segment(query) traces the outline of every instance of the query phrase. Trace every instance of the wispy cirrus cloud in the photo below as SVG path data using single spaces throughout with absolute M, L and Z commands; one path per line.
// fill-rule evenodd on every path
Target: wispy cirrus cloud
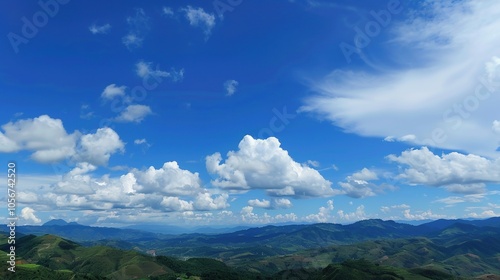
M 228 80 L 223 83 L 225 84 L 223 84 L 226 91 L 226 96 L 231 96 L 236 92 L 237 88 L 238 84 L 239 85 L 238 81 L 234 80 Z
M 129 26 L 129 30 L 128 34 L 122 37 L 122 43 L 130 50 L 132 50 L 141 47 L 145 36 L 150 29 L 150 18 L 146 14 L 144 10 L 138 7 L 134 16 L 127 17 L 127 22 Z
M 492 122 L 498 118 L 496 104 L 500 103 L 500 52 L 497 47 L 500 43 L 500 37 L 490 35 L 500 28 L 500 4 L 496 1 L 467 1 L 453 1 L 423 2 L 418 12 L 408 13 L 408 21 L 391 23 L 393 36 L 385 46 L 391 54 L 392 65 L 398 66 L 376 65 L 376 70 L 368 71 L 336 69 L 324 78 L 314 79 L 310 86 L 318 93 L 306 99 L 301 111 L 313 113 L 321 118 L 329 120 L 346 131 L 364 136 L 373 136 L 416 144 L 465 151 L 495 158 L 500 154 L 496 150 L 500 144 L 500 135 L 492 130 Z
M 98 25 L 94 24 L 89 27 L 89 31 L 93 34 L 105 34 L 109 33 L 110 29 L 111 29 L 111 25 L 110 24 Z
M 135 66 L 136 66 L 136 74 L 141 78 L 146 78 L 150 76 L 155 77 L 165 78 L 169 78 L 174 82 L 180 81 L 183 79 L 184 75 L 184 69 L 178 70 L 173 69 L 173 68 L 169 71 L 160 70 L 158 64 L 156 68 L 157 69 L 153 69 L 153 63 L 140 60 Z

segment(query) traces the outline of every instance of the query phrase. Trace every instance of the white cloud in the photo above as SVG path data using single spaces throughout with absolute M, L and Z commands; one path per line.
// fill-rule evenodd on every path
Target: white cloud
M 147 116 L 152 114 L 152 111 L 149 106 L 143 105 L 139 105 L 135 104 L 137 105 L 130 105 L 125 108 L 118 117 L 115 118 L 116 121 L 121 122 L 131 122 L 140 123 Z
M 182 9 L 183 12 L 185 12 L 186 19 L 188 20 L 191 26 L 199 27 L 203 29 L 204 32 L 207 37 L 211 35 L 211 31 L 215 25 L 215 16 L 206 12 L 205 12 L 203 8 L 194 8 L 190 6 L 186 6 L 188 7 Z
M 105 99 L 106 100 L 110 100 L 116 97 L 124 96 L 125 94 L 126 86 L 118 86 L 115 84 L 111 84 L 107 86 L 101 94 L 101 98 Z
M 254 207 L 250 206 L 244 206 L 240 212 L 240 217 L 241 221 L 236 222 L 242 222 L 252 224 L 267 224 L 285 222 L 289 222 L 296 221 L 299 219 L 295 213 L 278 214 L 274 216 L 272 216 L 267 213 L 260 215 L 253 212 Z M 231 214 L 228 218 L 233 217 Z
M 227 202 L 228 196 L 229 198 L 228 194 L 222 194 L 214 198 L 209 193 L 205 192 L 206 193 L 202 193 L 198 194 L 194 202 L 195 209 L 198 210 L 202 210 L 207 211 L 223 209 L 224 209 L 230 206 Z
M 409 150 L 402 152 L 400 156 L 392 155 L 386 157 L 391 161 L 408 167 L 397 176 L 398 179 L 402 179 L 413 185 L 421 185 L 434 186 L 438 187 L 443 186 L 450 191 L 460 193 L 479 193 L 484 192 L 486 183 L 500 183 L 500 160 L 490 160 L 486 158 L 471 154 L 465 155 L 457 152 L 453 152 L 439 156 L 430 151 L 426 146 L 422 148 Z
M 230 96 L 234 94 L 236 92 L 238 84 L 240 84 L 235 80 L 228 80 L 224 82 L 224 87 L 227 93 L 226 92 L 226 96 Z
M 355 211 L 350 213 L 346 213 L 342 210 L 337 211 L 337 214 L 340 219 L 348 221 L 356 221 L 368 219 L 368 218 L 364 210 L 364 205 L 361 205 L 357 207 Z
M 242 221 L 247 222 L 252 222 L 254 223 L 258 221 L 259 219 L 257 214 L 253 213 L 253 209 L 255 209 L 251 206 L 244 206 L 240 212 Z
M 22 150 L 32 151 L 31 158 L 37 162 L 46 163 L 52 163 L 59 162 L 66 159 L 70 165 L 80 162 L 86 162 L 96 165 L 106 165 L 111 155 L 118 151 L 124 151 L 124 145 L 116 132 L 109 128 L 99 128 L 95 134 L 82 134 L 76 131 L 71 134 L 67 133 L 60 119 L 54 119 L 47 115 L 43 115 L 33 119 L 25 119 L 7 123 L 2 126 L 5 134 L 0 134 L 0 140 L 10 145 L 6 146 L 1 146 L 5 149 L 0 152 L 14 152 Z
M 321 164 L 317 161 L 311 160 L 309 160 L 305 163 L 308 163 L 306 164 L 312 167 L 318 168 L 320 165 Z
M 387 213 L 395 209 L 409 209 L 410 207 L 409 205 L 405 204 L 399 204 L 401 205 L 384 206 L 381 207 L 380 210 L 385 213 Z
M 57 182 L 46 188 L 20 194 L 20 203 L 30 203 L 42 211 L 52 211 L 56 209 L 63 211 L 71 210 L 83 213 L 89 213 L 99 221 L 114 221 L 121 222 L 134 220 L 146 215 L 148 219 L 156 219 L 161 213 L 172 212 L 214 211 L 228 208 L 230 206 L 228 202 L 229 197 L 227 193 L 212 194 L 211 190 L 203 189 L 198 174 L 185 170 L 180 169 L 176 162 L 166 162 L 162 167 L 157 169 L 153 167 L 143 170 L 133 169 L 129 172 L 117 177 L 112 177 L 108 174 L 98 177 L 91 173 L 96 167 L 86 163 L 79 163 L 78 166 L 68 172 Z M 112 211 L 114 216 L 106 219 L 93 212 L 103 210 Z M 191 215 L 193 219 L 199 216 L 196 212 Z M 140 211 L 150 212 L 149 216 Z
M 340 194 L 344 194 L 350 197 L 357 198 L 362 198 L 370 196 L 374 196 L 378 193 L 382 193 L 386 189 L 392 190 L 396 188 L 391 185 L 383 183 L 379 185 L 369 182 L 370 181 L 377 180 L 379 179 L 376 173 L 364 167 L 361 171 L 353 173 L 352 175 L 346 177 L 346 182 L 339 182 L 339 184 L 343 189 L 337 193 Z
M 247 205 L 258 208 L 270 209 L 287 208 L 291 208 L 293 205 L 289 199 L 284 198 L 280 198 L 278 199 L 274 199 L 272 202 L 268 200 L 264 199 L 261 200 L 257 199 L 249 200 Z
M 481 202 L 484 197 L 484 194 L 468 194 L 470 195 L 465 195 L 460 197 L 458 196 L 454 196 L 448 197 L 441 199 L 436 200 L 433 202 L 437 202 L 446 204 L 451 205 L 449 204 L 454 204 L 468 202 Z
M 436 219 L 441 219 L 446 217 L 445 215 L 435 214 L 430 210 L 424 211 L 420 211 L 415 214 L 412 214 L 410 209 L 404 209 L 403 212 L 404 217 L 409 220 L 417 220 Z
M 498 204 L 491 203 L 485 204 L 483 202 L 482 206 L 468 207 L 467 206 L 465 212 L 469 212 L 466 216 L 466 217 L 478 219 L 482 219 L 492 217 L 496 217 L 500 216 L 500 213 L 496 210 L 500 209 L 500 205 Z M 496 195 L 500 194 L 500 192 L 496 191 L 492 191 L 487 195 Z
M 8 153 L 11 152 L 15 152 L 21 149 L 16 143 L 16 142 L 10 139 L 1 132 L 0 133 L 0 152 Z
M 0 151 L 5 152 L 13 152 L 21 150 L 28 150 L 33 151 L 31 157 L 38 162 L 47 163 L 59 161 L 65 158 L 70 157 L 74 154 L 75 143 L 79 133 L 68 134 L 64 128 L 61 119 L 53 119 L 47 115 L 42 116 L 32 119 L 19 120 L 15 122 L 10 122 L 2 126 L 5 133 L 0 135 L 0 140 L 4 145 L 1 146 Z
M 331 188 L 331 182 L 323 178 L 318 171 L 307 166 L 302 165 L 296 162 L 289 156 L 287 151 L 282 149 L 277 138 L 272 137 L 265 139 L 255 139 L 247 134 L 240 142 L 238 151 L 231 151 L 227 153 L 227 158 L 224 163 L 221 163 L 222 159 L 221 154 L 217 153 L 206 157 L 206 166 L 209 173 L 218 175 L 218 179 L 212 180 L 212 184 L 221 188 L 234 191 L 246 191 L 252 189 L 266 189 L 269 195 L 304 197 L 324 197 L 333 195 L 334 191 Z
M 93 111 L 89 111 L 91 110 L 89 105 L 85 104 L 83 104 L 80 108 L 80 118 L 83 119 L 89 120 L 95 117 L 95 113 Z
M 140 9 L 136 9 L 136 14 L 133 16 L 127 18 L 127 22 L 129 25 L 129 30 L 128 34 L 122 37 L 122 43 L 130 50 L 141 47 L 144 40 L 144 36 L 150 30 L 149 23 L 149 17 L 145 14 L 144 10 L 139 8 Z
M 130 33 L 123 37 L 122 38 L 122 43 L 129 49 L 133 49 L 141 47 L 144 39 L 135 34 L 131 33 Z
M 363 180 L 367 181 L 372 180 L 377 180 L 378 178 L 377 174 L 374 172 L 366 168 L 363 168 L 361 171 L 354 173 L 350 176 L 349 177 L 350 179 L 355 180 Z
M 27 221 L 30 221 L 34 223 L 40 223 L 41 221 L 35 214 L 35 210 L 29 207 L 24 207 L 21 211 L 21 218 Z
M 403 142 L 408 142 L 412 143 L 416 141 L 417 139 L 417 137 L 415 135 L 411 134 L 407 135 L 405 135 L 401 137 L 395 138 L 397 137 L 390 136 L 386 136 L 388 137 L 384 138 L 384 141 L 391 142 L 396 142 L 394 141 Z
M 349 132 L 365 136 L 373 136 L 391 139 L 399 139 L 416 144 L 456 150 L 460 150 L 485 156 L 497 157 L 499 153 L 495 151 L 499 145 L 500 135 L 494 133 L 491 128 L 491 121 L 498 117 L 496 104 L 500 104 L 500 58 L 500 52 L 497 47 L 500 43 L 500 37 L 490 35 L 500 28 L 500 3 L 494 0 L 484 1 L 465 0 L 457 2 L 447 1 L 423 2 L 421 11 L 411 13 L 407 21 L 391 23 L 395 36 L 386 46 L 393 60 L 390 65 L 400 65 L 392 68 L 382 65 L 375 65 L 374 69 L 384 69 L 369 73 L 358 71 L 336 70 L 322 79 L 313 83 L 312 88 L 318 93 L 307 100 L 301 110 L 317 114 Z
M 492 127 L 493 131 L 496 133 L 500 133 L 500 121 L 496 120 L 494 122 L 493 120 Z
M 83 161 L 95 165 L 106 165 L 111 155 L 119 151 L 124 151 L 124 143 L 120 140 L 119 136 L 115 131 L 110 128 L 100 128 L 93 134 L 89 134 L 83 135 L 80 139 L 77 157 L 79 161 Z
M 274 208 L 291 208 L 293 206 L 292 202 L 288 199 L 284 198 L 280 198 L 278 199 L 274 199 Z
M 192 173 L 187 170 L 180 169 L 179 165 L 174 161 L 170 162 L 166 162 L 161 168 L 156 169 L 152 166 L 146 170 L 142 171 L 135 169 L 132 172 L 137 180 L 139 187 L 138 191 L 145 193 L 150 193 L 157 192 L 163 195 L 172 196 L 195 196 L 203 192 L 201 186 L 201 181 L 198 173 Z
M 76 164 L 78 165 L 68 173 L 71 176 L 75 176 L 85 174 L 93 171 L 97 169 L 97 167 L 89 163 L 85 162 L 81 162 Z
M 271 207 L 271 202 L 269 200 L 263 199 L 262 201 L 258 199 L 248 200 L 248 205 L 253 207 L 264 208 L 270 209 Z
M 332 212 L 334 208 L 333 204 L 333 200 L 328 200 L 327 202 L 327 206 L 325 207 L 320 207 L 318 213 L 316 214 L 311 214 L 305 217 L 305 221 L 310 222 L 315 222 L 319 223 L 332 222 L 332 218 L 331 213 Z
M 95 24 L 94 24 L 89 27 L 89 31 L 93 34 L 107 34 L 111 28 L 111 25 L 109 24 L 105 24 L 100 26 Z
M 144 139 L 136 139 L 134 140 L 134 144 L 139 145 L 143 144 L 147 144 L 147 140 L 143 138 Z
M 32 192 L 26 192 L 22 191 L 17 193 L 19 203 L 27 204 L 34 203 L 38 201 L 38 197 L 36 193 Z
M 151 76 L 157 78 L 169 78 L 173 81 L 176 82 L 182 80 L 184 75 L 184 68 L 179 71 L 173 69 L 169 72 L 158 69 L 154 70 L 152 68 L 152 62 L 139 61 L 136 65 L 136 72 L 138 76 L 142 78 L 146 78 Z
M 188 211 L 192 211 L 193 209 L 193 203 L 188 201 L 182 200 L 177 197 L 163 197 L 163 201 L 162 199 L 161 205 L 166 207 L 167 210 L 174 211 L 181 211 L 179 212 Z
M 163 7 L 162 11 L 164 15 L 171 16 L 175 15 L 174 14 L 173 10 L 169 7 Z

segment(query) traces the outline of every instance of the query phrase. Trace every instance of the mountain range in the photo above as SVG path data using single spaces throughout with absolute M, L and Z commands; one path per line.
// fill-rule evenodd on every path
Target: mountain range
M 375 266 L 370 273 L 381 267 L 380 273 L 388 270 L 390 275 L 414 275 L 414 279 L 455 279 L 459 277 L 495 277 L 487 274 L 500 274 L 500 217 L 483 220 L 439 220 L 417 225 L 374 219 L 361 221 L 347 225 L 325 223 L 315 224 L 274 226 L 270 225 L 216 234 L 187 233 L 179 234 L 154 233 L 141 230 L 85 226 L 60 220 L 52 220 L 40 226 L 21 226 L 17 228 L 20 246 L 39 249 L 20 249 L 19 254 L 30 264 L 40 265 L 36 269 L 68 270 L 80 273 L 122 279 L 127 275 L 125 271 L 133 270 L 141 277 L 158 277 L 165 274 L 172 265 L 199 259 L 217 261 L 212 266 L 228 266 L 221 270 L 240 279 L 259 279 L 257 277 L 274 277 L 283 273 L 306 273 L 316 277 L 307 279 L 322 279 L 326 275 L 343 275 L 343 270 L 365 275 L 359 268 L 372 266 L 359 264 L 365 261 Z M 124 254 L 143 263 L 137 267 L 148 267 L 152 270 L 144 273 L 139 268 L 130 268 L 128 263 L 122 260 L 104 260 L 98 263 L 110 263 L 107 269 L 88 269 L 76 260 L 85 257 L 96 259 L 107 254 L 116 255 Z M 180 265 L 183 269 L 171 270 L 171 275 L 191 274 L 202 275 L 200 271 Z M 54 263 L 53 259 L 42 258 L 41 250 L 62 258 Z M 57 241 L 57 245 L 48 245 L 52 239 Z M 418 278 L 426 274 L 435 275 L 428 278 Z M 350 264 L 348 260 L 360 260 Z M 107 272 L 95 275 L 95 271 Z M 156 275 L 152 271 L 163 272 Z M 50 248 L 59 248 L 55 252 Z M 399 278 L 382 278 L 387 279 L 403 279 Z

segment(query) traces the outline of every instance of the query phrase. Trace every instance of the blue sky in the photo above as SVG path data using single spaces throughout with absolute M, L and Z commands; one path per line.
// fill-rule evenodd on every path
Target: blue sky
M 3 99 L 0 115 L 0 157 L 4 163 L 15 161 L 18 167 L 17 210 L 21 224 L 40 224 L 55 217 L 84 224 L 117 226 L 142 223 L 159 223 L 185 226 L 320 222 L 348 223 L 369 218 L 412 220 L 447 218 L 483 218 L 500 215 L 499 191 L 500 175 L 500 116 L 497 109 L 500 98 L 500 37 L 495 35 L 500 26 L 500 5 L 494 1 L 356 1 L 285 0 L 267 1 L 129 1 L 83 2 L 63 0 L 19 1 L 8 0 L 2 9 L 0 31 L 4 36 L 0 43 L 0 89 Z

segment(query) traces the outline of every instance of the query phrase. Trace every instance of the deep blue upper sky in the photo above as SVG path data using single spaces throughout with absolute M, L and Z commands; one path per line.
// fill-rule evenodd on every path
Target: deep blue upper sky
M 64 0 L 20 1 L 8 0 L 0 13 L 0 92 L 3 99 L 0 114 L 0 157 L 4 163 L 15 161 L 18 167 L 17 211 L 22 223 L 35 224 L 57 217 L 86 224 L 117 225 L 133 223 L 164 223 L 182 225 L 215 224 L 260 224 L 290 222 L 330 222 L 345 223 L 368 218 L 407 220 L 497 216 L 500 212 L 498 203 L 500 124 L 497 105 L 500 100 L 500 54 L 497 47 L 500 42 L 500 5 L 494 1 L 357 1 L 286 0 L 264 1 L 70 1 Z

